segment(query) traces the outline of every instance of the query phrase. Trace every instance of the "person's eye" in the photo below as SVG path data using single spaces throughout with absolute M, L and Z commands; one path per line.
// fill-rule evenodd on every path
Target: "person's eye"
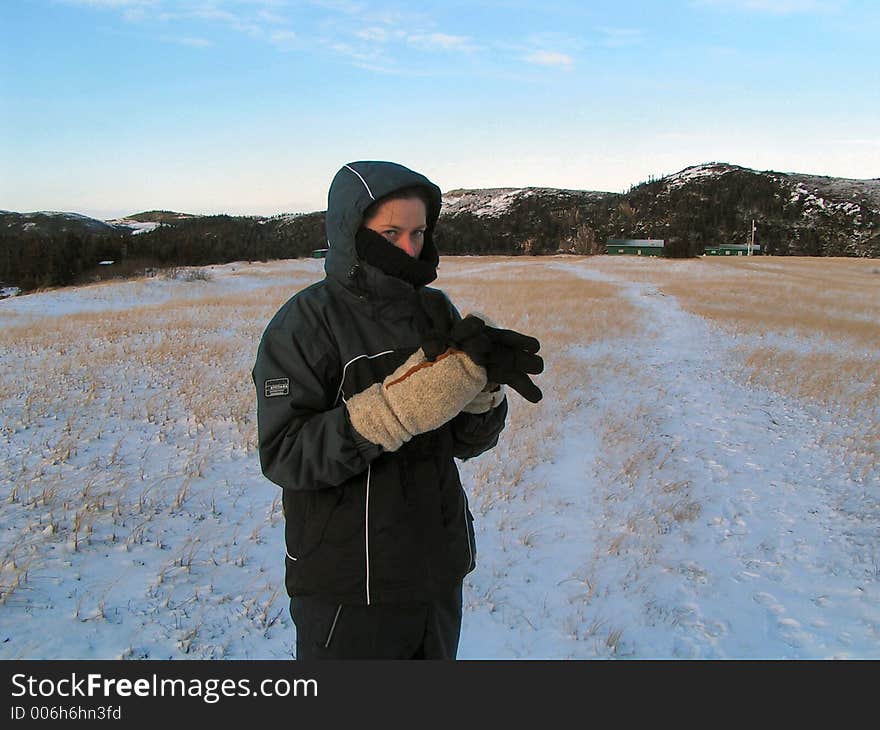
M 414 230 L 414 235 L 419 237 L 423 237 L 425 234 L 425 230 L 416 230 L 415 232 Z
M 383 231 L 382 235 L 386 238 L 396 238 L 398 234 L 398 231 L 394 229 L 390 229 L 390 230 Z

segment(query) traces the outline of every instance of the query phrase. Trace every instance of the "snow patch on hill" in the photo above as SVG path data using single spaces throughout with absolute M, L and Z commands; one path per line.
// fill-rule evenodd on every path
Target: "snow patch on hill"
M 817 198 L 842 203 L 846 201 L 862 200 L 875 209 L 880 210 L 880 178 L 870 179 L 853 179 L 817 176 L 794 173 L 789 173 L 784 176 L 789 182 L 795 184 L 799 190 L 806 190 L 809 194 Z
M 471 190 L 457 189 L 443 194 L 442 213 L 447 214 L 469 213 L 479 216 L 496 216 L 505 212 L 518 197 L 531 194 L 528 189 L 516 188 L 488 188 Z
M 688 167 L 674 174 L 665 177 L 664 179 L 667 189 L 673 189 L 678 188 L 693 182 L 721 176 L 739 168 L 728 164 L 720 163 L 706 163 Z
M 790 202 L 801 204 L 806 215 L 821 213 L 834 214 L 839 212 L 854 217 L 854 224 L 860 224 L 864 206 L 853 199 L 859 199 L 875 210 L 880 210 L 880 180 L 851 180 L 832 178 L 823 178 L 792 174 L 774 179 L 783 181 L 791 186 Z
M 120 219 L 107 220 L 107 223 L 117 226 L 122 226 L 130 229 L 133 235 L 151 231 L 160 226 L 161 222 L 149 221 L 144 222 L 124 218 Z

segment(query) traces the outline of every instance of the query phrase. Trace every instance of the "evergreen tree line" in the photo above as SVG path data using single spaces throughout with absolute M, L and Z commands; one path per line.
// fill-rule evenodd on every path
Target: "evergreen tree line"
M 434 237 L 443 255 L 546 255 L 560 252 L 582 254 L 604 253 L 607 238 L 664 238 L 667 257 L 699 256 L 707 246 L 749 243 L 752 219 L 757 221 L 756 241 L 766 254 L 785 255 L 880 256 L 880 217 L 865 200 L 858 222 L 844 211 L 828 208 L 805 218 L 804 206 L 768 177 L 738 170 L 667 190 L 662 180 L 651 180 L 623 194 L 595 194 L 572 191 L 544 191 L 518 197 L 498 216 L 478 216 L 468 212 L 444 215 Z M 89 281 L 102 275 L 137 275 L 147 267 L 195 266 L 240 261 L 261 261 L 312 256 L 312 251 L 326 247 L 324 212 L 261 219 L 220 215 L 185 219 L 139 234 L 86 234 L 4 230 L 0 235 L 0 284 L 18 286 L 24 291 Z M 100 260 L 114 260 L 113 267 L 98 266 Z
M 69 232 L 40 233 L 33 231 L 5 231 L 0 234 L 0 284 L 15 286 L 27 292 L 44 287 L 63 286 L 78 283 L 86 271 L 95 271 L 103 260 L 119 261 L 124 255 L 130 234 L 84 234 Z
M 858 224 L 846 211 L 832 207 L 806 215 L 804 200 L 791 195 L 771 178 L 746 170 L 735 170 L 720 176 L 707 178 L 696 184 L 685 185 L 666 191 L 663 180 L 649 182 L 628 192 L 619 207 L 618 229 L 624 238 L 661 238 L 667 241 L 666 256 L 699 256 L 706 247 L 728 244 L 747 245 L 751 237 L 752 219 L 756 225 L 755 243 L 760 245 L 762 253 L 772 255 L 825 256 L 880 256 L 880 248 L 876 234 L 873 238 L 865 233 L 880 228 L 880 219 L 868 200 L 860 201 L 862 213 Z
M 148 268 L 203 265 L 243 260 L 268 260 L 309 256 L 325 239 L 323 214 L 309 214 L 292 218 L 263 219 L 216 216 L 187 219 L 140 234 L 120 233 L 107 234 L 67 232 L 40 232 L 33 230 L 4 230 L 0 235 L 0 284 L 15 286 L 26 292 L 45 287 L 64 286 L 112 276 L 140 275 Z M 112 266 L 101 266 L 100 261 L 113 261 Z
M 172 225 L 162 225 L 151 231 L 132 236 L 128 247 L 130 256 L 155 261 L 164 266 L 204 265 L 242 261 L 261 261 L 309 256 L 325 239 L 323 213 L 313 213 L 289 218 L 279 217 L 268 219 L 220 215 L 186 219 Z

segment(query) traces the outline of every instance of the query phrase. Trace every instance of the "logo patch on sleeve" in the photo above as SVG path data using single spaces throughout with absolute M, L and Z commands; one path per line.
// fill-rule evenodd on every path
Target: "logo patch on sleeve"
M 274 379 L 266 380 L 264 386 L 265 397 L 285 396 L 289 394 L 289 378 L 278 378 Z

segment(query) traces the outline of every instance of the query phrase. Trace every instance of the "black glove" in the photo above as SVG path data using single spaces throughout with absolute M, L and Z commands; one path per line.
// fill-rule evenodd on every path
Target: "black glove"
M 536 403 L 543 398 L 541 391 L 527 375 L 542 373 L 544 366 L 543 360 L 537 353 L 541 345 L 536 338 L 507 329 L 491 327 L 482 319 L 473 315 L 469 315 L 453 326 L 449 333 L 432 332 L 423 342 L 422 348 L 427 358 L 431 361 L 451 347 L 464 351 L 476 363 L 486 368 L 489 382 L 508 384 L 531 403 Z

